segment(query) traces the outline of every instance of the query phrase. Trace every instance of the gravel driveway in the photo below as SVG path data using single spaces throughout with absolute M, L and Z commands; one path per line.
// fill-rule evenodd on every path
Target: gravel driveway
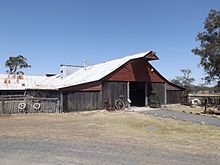
M 152 164 L 166 164 L 173 165 L 180 164 L 178 165 L 189 164 L 211 164 L 216 165 L 220 162 L 220 158 L 213 158 L 209 155 L 210 156 L 198 155 L 192 155 L 181 153 L 173 153 L 166 151 L 161 150 L 158 148 L 144 147 L 132 145 L 119 144 L 115 143 L 97 142 L 81 142 L 59 141 L 51 141 L 35 139 L 36 140 L 24 139 L 0 138 L 0 165 L 60 165 L 103 165 L 115 165 Z
M 179 120 L 189 121 L 197 123 L 212 125 L 219 127 L 220 127 L 220 120 L 219 118 L 215 118 L 206 116 L 199 115 L 187 113 L 174 111 L 160 109 L 156 109 L 154 110 L 150 110 L 142 112 L 140 113 L 147 114 L 157 116 L 165 118 L 171 118 Z

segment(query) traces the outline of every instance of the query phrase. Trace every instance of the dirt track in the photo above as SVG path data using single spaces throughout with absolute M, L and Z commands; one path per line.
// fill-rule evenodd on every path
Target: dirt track
M 219 143 L 220 135 L 220 129 L 216 127 L 202 125 L 168 119 L 159 119 L 152 116 L 147 116 L 131 112 L 115 112 L 111 113 L 104 111 L 100 112 L 61 114 L 18 115 L 5 117 L 0 117 L 0 165 L 22 164 L 27 165 L 47 164 L 51 165 L 58 164 L 112 164 L 219 164 L 220 160 L 220 147 Z M 148 130 L 149 125 L 159 129 L 156 130 Z
M 100 165 L 107 164 L 105 165 L 120 164 L 128 165 L 131 164 L 167 164 L 171 165 L 182 164 L 218 164 L 220 160 L 219 158 L 212 157 L 211 155 L 193 155 L 181 153 L 170 152 L 163 150 L 158 146 L 157 148 L 145 144 L 143 145 L 127 144 L 119 141 L 118 143 L 111 143 L 100 141 L 97 142 L 93 141 L 78 141 L 74 142 L 66 141 L 57 141 L 39 140 L 20 139 L 0 138 L 1 142 L 0 143 L 1 147 L 0 156 L 0 165 L 37 165 L 41 164 L 56 165 L 71 165 L 75 164 L 86 165 L 90 164 L 93 165 Z

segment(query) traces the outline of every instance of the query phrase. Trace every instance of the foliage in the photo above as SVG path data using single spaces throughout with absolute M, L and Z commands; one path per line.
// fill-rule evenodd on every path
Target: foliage
M 193 81 L 194 83 L 195 79 L 191 77 L 190 78 L 191 71 L 188 67 L 187 69 L 182 69 L 180 70 L 183 75 L 179 76 L 178 76 L 174 79 L 171 80 L 171 82 L 177 85 L 181 86 L 185 88 L 190 92 L 192 91 Z
M 10 74 L 24 74 L 24 72 L 23 71 L 19 71 L 17 70 L 30 67 L 32 66 L 27 63 L 27 59 L 21 55 L 19 55 L 15 57 L 9 57 L 9 59 L 5 62 L 5 66 L 9 68 L 6 72 Z
M 205 31 L 204 32 L 198 33 L 196 40 L 201 42 L 200 43 L 200 48 L 197 47 L 191 50 L 196 55 L 200 56 L 201 60 L 200 59 L 200 64 L 204 69 L 204 71 L 208 74 L 206 75 L 205 80 L 209 83 L 212 81 L 217 80 L 219 83 L 220 79 L 220 11 L 212 10 L 209 13 L 209 14 L 204 23 L 204 27 Z
M 196 93 L 199 92 L 203 92 L 214 93 L 215 89 L 215 87 L 205 86 L 207 85 L 201 84 L 199 85 L 193 85 L 192 87 L 192 91 Z
M 188 69 L 183 69 L 179 70 L 181 71 L 183 75 L 179 76 L 176 76 L 176 78 L 171 80 L 171 82 L 175 84 L 183 87 L 187 89 L 188 92 L 195 92 L 193 93 L 202 92 L 200 91 L 205 92 L 212 93 L 216 92 L 220 92 L 220 83 L 213 87 L 209 86 L 205 85 L 207 84 L 193 85 L 194 80 L 195 79 L 190 76 L 191 72 L 191 70 L 187 68 Z
M 214 90 L 216 93 L 220 93 L 220 80 L 214 88 Z
M 173 82 L 171 83 L 175 84 L 179 86 L 183 86 L 182 85 L 178 77 L 174 78 L 176 79 L 171 79 L 170 82 Z

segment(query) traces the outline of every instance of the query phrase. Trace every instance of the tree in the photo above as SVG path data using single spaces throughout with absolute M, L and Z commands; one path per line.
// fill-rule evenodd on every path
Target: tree
M 171 82 L 175 84 L 184 87 L 182 88 L 186 88 L 190 93 L 192 91 L 193 83 L 195 80 L 194 78 L 190 77 L 191 71 L 188 67 L 187 69 L 181 69 L 180 72 L 184 75 L 178 76 L 176 76 L 176 78 L 171 80 Z
M 204 23 L 204 27 L 205 31 L 201 33 L 198 33 L 196 40 L 200 42 L 200 46 L 193 49 L 192 48 L 192 52 L 196 55 L 200 56 L 201 60 L 200 59 L 200 64 L 204 69 L 204 70 L 207 74 L 208 75 L 204 78 L 209 84 L 212 80 L 213 81 L 217 80 L 217 82 L 220 82 L 220 11 L 212 10 L 210 10 L 209 14 Z
M 179 86 L 183 86 L 180 81 L 179 78 L 180 77 L 176 77 L 176 78 L 169 80 L 174 84 L 175 84 Z
M 9 59 L 5 62 L 5 66 L 9 68 L 6 72 L 10 74 L 24 74 L 24 72 L 22 71 L 17 71 L 24 68 L 27 68 L 32 66 L 27 63 L 27 59 L 21 55 L 19 55 L 15 57 L 9 57 Z
M 216 93 L 220 93 L 220 80 L 214 88 L 214 92 Z

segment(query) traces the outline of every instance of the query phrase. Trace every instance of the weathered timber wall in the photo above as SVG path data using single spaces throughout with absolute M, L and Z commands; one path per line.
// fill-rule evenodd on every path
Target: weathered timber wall
M 152 84 L 148 82 L 146 82 L 145 85 L 145 106 L 148 106 L 149 104 L 149 98 L 151 94 L 152 90 Z
M 59 112 L 59 100 L 56 98 L 41 98 L 23 97 L 18 97 L 14 98 L 0 98 L 0 115 L 3 114 L 11 114 L 28 113 L 52 113 Z M 19 104 L 20 104 L 23 103 L 25 104 L 25 108 L 23 109 L 19 109 Z M 34 106 L 35 103 L 39 103 L 40 107 L 37 110 Z
M 1 90 L 0 93 L 0 97 L 3 97 L 9 95 L 24 95 L 25 91 L 23 90 L 10 90 L 12 91 L 8 90 Z
M 81 111 L 89 110 L 102 109 L 102 97 L 101 92 L 97 92 L 91 91 L 93 92 L 76 92 L 68 93 L 63 95 L 63 110 L 64 112 Z
M 160 102 L 160 104 L 165 104 L 165 83 L 152 83 L 151 86 L 152 90 L 151 93 L 155 93 L 159 96 Z
M 104 109 L 105 107 L 105 102 L 107 101 L 109 102 L 109 106 L 110 108 L 114 108 L 115 106 L 115 100 L 121 98 L 126 104 L 127 102 L 127 82 L 111 82 L 105 81 L 107 82 L 103 82 L 102 92 L 103 104 L 102 102 Z
M 181 103 L 182 91 L 178 90 L 168 90 L 166 91 L 167 97 L 167 104 L 174 104 Z
M 60 93 L 59 91 L 47 90 L 27 90 L 27 95 L 35 97 L 44 98 L 58 98 L 60 97 Z
M 96 82 L 92 82 L 78 85 L 74 86 L 66 87 L 61 90 L 61 91 L 66 93 L 74 91 L 90 91 L 88 92 L 95 91 L 101 91 L 102 87 L 101 88 L 101 83 L 98 81 L 94 81 Z

